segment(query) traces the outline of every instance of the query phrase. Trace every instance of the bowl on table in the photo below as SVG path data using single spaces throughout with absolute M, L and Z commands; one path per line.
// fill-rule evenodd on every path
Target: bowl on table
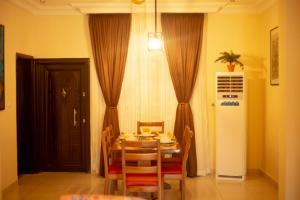
M 168 144 L 173 143 L 172 137 L 169 136 L 169 134 L 167 134 L 163 133 L 165 134 L 160 134 L 159 139 L 160 137 L 160 143 L 164 144 Z
M 127 131 L 125 134 L 123 131 L 119 137 L 120 139 L 124 139 L 128 141 L 134 141 L 138 140 L 138 139 L 135 134 L 131 133 L 127 133 Z

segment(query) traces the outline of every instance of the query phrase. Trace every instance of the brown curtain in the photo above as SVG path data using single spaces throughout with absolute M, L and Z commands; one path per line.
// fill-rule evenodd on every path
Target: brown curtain
M 170 72 L 178 103 L 176 114 L 176 117 L 174 129 L 174 133 L 178 140 L 181 141 L 185 126 L 188 125 L 194 132 L 194 127 L 192 111 L 189 103 L 193 90 L 196 79 L 199 64 L 201 48 L 204 14 L 193 14 L 163 13 L 161 17 L 162 30 L 165 42 L 165 48 Z M 195 133 L 192 139 L 191 146 L 187 163 L 187 175 L 191 177 L 197 176 L 197 166 L 195 140 Z
M 114 137 L 116 137 L 120 134 L 117 106 L 119 99 L 125 69 L 131 26 L 131 14 L 94 14 L 89 16 L 89 26 L 92 46 L 95 64 L 98 77 L 106 105 L 106 109 L 103 124 L 103 129 L 112 124 Z M 103 154 L 101 149 L 100 164 L 100 175 L 104 176 Z

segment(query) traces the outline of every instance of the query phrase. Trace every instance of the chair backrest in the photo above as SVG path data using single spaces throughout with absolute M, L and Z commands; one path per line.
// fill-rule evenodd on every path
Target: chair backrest
M 141 134 L 141 129 L 144 128 L 148 128 L 152 130 L 153 131 L 158 131 L 162 133 L 164 132 L 164 121 L 158 122 L 145 122 L 137 121 L 137 133 L 140 134 Z
M 182 152 L 182 161 L 184 171 L 186 168 L 186 162 L 188 158 L 190 148 L 191 144 L 191 140 L 193 135 L 193 131 L 191 130 L 189 126 L 186 126 L 184 132 L 181 146 Z
M 128 182 L 128 176 L 132 176 L 143 177 L 143 175 L 152 175 L 156 177 L 157 183 L 156 191 L 158 191 L 161 186 L 161 163 L 160 144 L 160 140 L 146 141 L 128 141 L 122 140 L 122 170 L 123 174 L 124 194 L 125 194 L 129 187 Z M 147 187 L 147 184 L 142 184 L 141 188 Z M 153 189 L 153 184 L 148 186 Z M 133 165 L 134 162 L 141 164 Z
M 104 131 L 102 132 L 101 143 L 103 154 L 104 162 L 105 174 L 105 178 L 108 174 L 108 166 L 110 165 L 111 153 L 111 149 L 113 140 L 112 131 L 112 127 L 111 125 L 107 127 L 106 127 Z

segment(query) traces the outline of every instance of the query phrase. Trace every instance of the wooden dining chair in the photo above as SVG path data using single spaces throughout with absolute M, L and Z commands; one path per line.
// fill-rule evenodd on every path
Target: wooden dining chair
M 185 193 L 186 187 L 185 187 L 186 167 L 186 163 L 188 158 L 191 142 L 191 138 L 192 140 L 193 133 L 188 126 L 186 126 L 184 131 L 183 138 L 181 146 L 181 159 L 176 158 L 168 160 L 164 160 L 162 164 L 162 171 L 163 179 L 166 180 L 178 180 L 180 181 L 181 199 L 184 200 L 185 198 Z
M 145 122 L 137 121 L 137 133 L 140 134 L 141 134 L 141 128 L 144 128 L 142 127 L 146 128 L 155 129 L 156 132 L 157 130 L 162 133 L 164 132 L 164 121 L 158 122 Z
M 123 192 L 124 196 L 127 195 L 127 192 L 158 192 L 158 200 L 162 199 L 162 184 L 161 171 L 160 144 L 159 140 L 147 141 L 128 141 L 122 140 L 122 160 L 123 182 Z M 142 162 L 143 164 L 132 166 L 131 162 Z M 155 165 L 151 165 L 151 161 L 155 161 Z
M 111 189 L 111 185 L 112 181 L 115 181 L 122 180 L 122 166 L 120 162 L 114 162 L 112 159 L 112 153 L 111 148 L 113 141 L 112 130 L 112 126 L 108 126 L 102 133 L 101 143 L 103 154 L 104 159 L 105 177 L 104 194 L 106 194 L 110 193 Z M 117 182 L 116 185 L 117 187 Z

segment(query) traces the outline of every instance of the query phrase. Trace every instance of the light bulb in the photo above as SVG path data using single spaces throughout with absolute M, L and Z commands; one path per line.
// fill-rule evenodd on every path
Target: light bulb
M 161 42 L 160 38 L 152 37 L 154 38 L 149 38 L 148 43 L 148 49 L 151 50 L 161 50 L 162 48 L 162 40 Z
M 163 50 L 163 43 L 162 36 L 160 32 L 152 32 L 148 33 L 148 50 L 150 51 Z

